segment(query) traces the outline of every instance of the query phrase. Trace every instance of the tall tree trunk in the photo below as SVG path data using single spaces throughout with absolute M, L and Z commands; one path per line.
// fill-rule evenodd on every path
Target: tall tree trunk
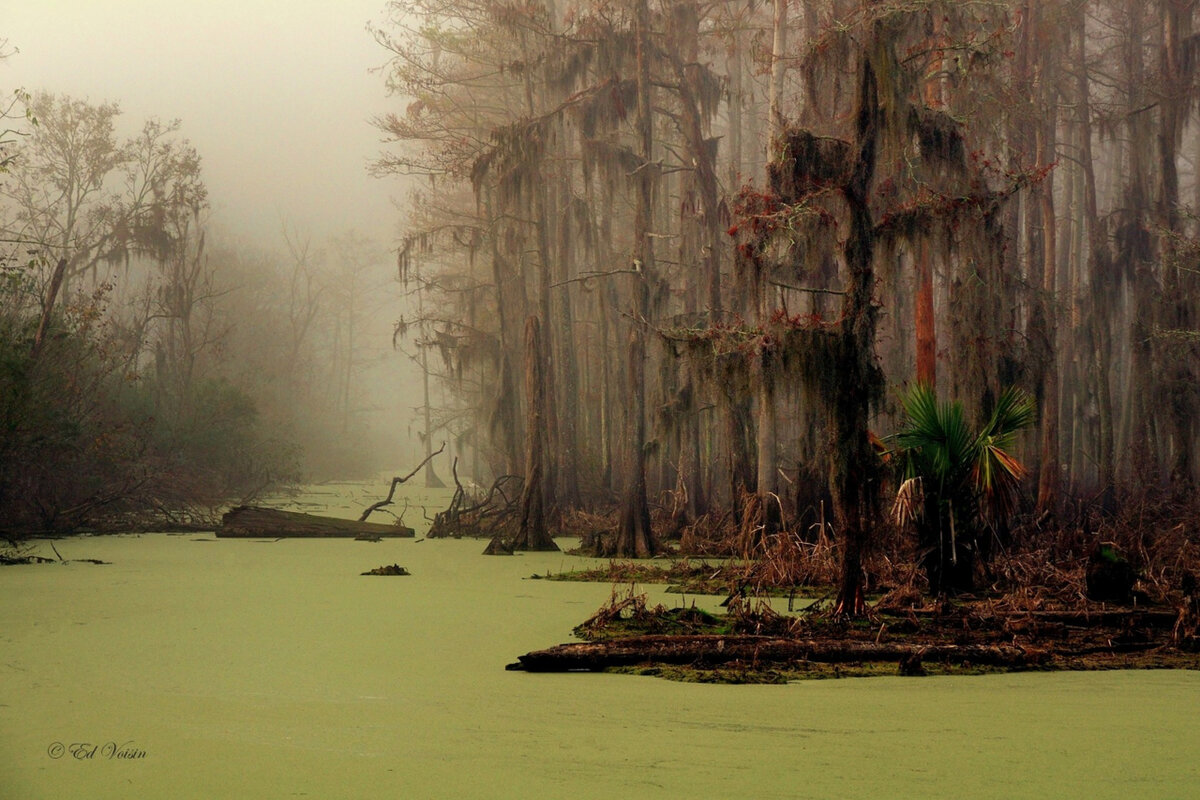
M 1151 265 L 1152 255 L 1146 216 L 1149 204 L 1148 148 L 1151 140 L 1150 115 L 1142 112 L 1147 96 L 1143 34 L 1146 7 L 1142 0 L 1126 0 L 1125 73 L 1122 77 L 1128 129 L 1128 183 L 1123 200 L 1126 218 L 1118 235 L 1124 262 L 1121 267 L 1131 276 L 1132 312 L 1129 327 L 1129 383 L 1121 426 L 1121 436 L 1115 450 L 1128 453 L 1126 468 L 1130 479 L 1145 486 L 1158 484 L 1160 479 L 1152 405 L 1153 387 L 1153 353 L 1151 345 L 1156 284 Z
M 619 307 L 613 283 L 606 281 L 598 289 L 598 308 L 602 346 L 599 354 L 601 377 L 600 433 L 601 439 L 601 488 L 611 492 L 615 489 L 614 472 L 615 461 L 614 448 L 620 425 L 613 425 L 614 396 L 617 395 L 614 362 L 620 363 L 620 350 L 619 337 L 612 332 L 611 320 L 616 319 Z M 614 197 L 611 185 L 606 182 L 602 189 L 602 203 L 600 211 L 598 238 L 598 248 L 600 263 L 608 270 L 615 265 L 613 242 Z
M 866 611 L 863 595 L 863 552 L 877 516 L 876 457 L 868 436 L 870 401 L 878 378 L 874 362 L 876 315 L 872 302 L 875 288 L 874 257 L 874 223 L 869 204 L 876 164 L 882 116 L 875 65 L 891 74 L 896 62 L 884 37 L 881 23 L 875 23 L 870 49 L 861 59 L 856 116 L 855 160 L 852 176 L 843 191 L 851 218 L 844 248 L 848 277 L 842 307 L 843 315 L 837 332 L 840 354 L 831 413 L 831 425 L 834 446 L 831 483 L 837 519 L 842 532 L 842 567 L 836 613 L 858 616 Z
M 685 288 L 686 310 L 694 314 L 701 310 L 700 297 L 712 320 L 721 308 L 721 235 L 716 150 L 705 137 L 707 121 L 703 116 L 704 101 L 701 95 L 704 89 L 699 58 L 699 15 L 695 0 L 683 0 L 672 7 L 668 32 L 669 37 L 668 52 L 679 89 L 680 123 L 692 169 L 681 176 L 680 239 L 681 263 L 688 272 L 689 286 Z M 700 417 L 690 408 L 683 423 L 681 461 L 688 503 L 688 513 L 694 518 L 704 512 L 706 504 L 702 482 L 700 452 Z M 689 367 L 682 391 L 693 397 L 697 383 Z
M 720 439 L 722 444 L 721 455 L 725 464 L 729 490 L 729 502 L 736 512 L 743 491 L 754 482 L 750 464 L 750 448 L 746 442 L 746 427 L 749 415 L 748 400 L 741 392 L 728 392 L 729 387 L 720 387 Z M 728 184 L 732 188 L 743 184 L 743 174 L 752 170 L 744 162 L 745 142 L 750 141 L 752 150 L 757 144 L 757 132 L 753 127 L 756 114 L 745 115 L 747 93 L 745 77 L 745 34 L 740 24 L 735 21 L 730 68 L 729 134 L 730 138 L 730 154 Z M 710 308 L 713 323 L 719 321 L 718 307 Z M 731 306 L 739 309 L 740 303 L 734 299 Z M 753 95 L 752 86 L 748 94 Z
M 629 433 L 626 442 L 624 489 L 614 555 L 624 557 L 646 557 L 654 554 L 656 547 L 650 523 L 646 478 L 645 370 L 647 325 L 649 314 L 649 282 L 654 273 L 654 254 L 650 228 L 653 211 L 653 126 L 651 101 L 648 0 L 638 0 L 636 10 L 637 52 L 637 127 L 641 160 L 637 178 L 637 198 L 634 223 L 634 318 L 630 334 L 628 399 Z
M 728 132 L 729 142 L 727 150 L 729 156 L 728 165 L 727 184 L 730 188 L 740 186 L 742 182 L 743 134 L 743 111 L 745 102 L 743 84 L 743 62 L 744 36 L 739 23 L 740 19 L 735 19 L 735 27 L 731 34 L 731 43 L 727 63 L 729 99 L 728 106 L 729 128 Z
M 1057 221 L 1054 200 L 1054 175 L 1051 171 L 1037 189 L 1042 228 L 1042 291 L 1038 302 L 1041 307 L 1040 318 L 1045 351 L 1045 366 L 1041 413 L 1041 466 L 1037 506 L 1040 512 L 1053 512 L 1057 509 L 1060 491 L 1061 475 L 1059 448 L 1059 364 L 1057 348 Z M 1057 81 L 1052 57 L 1048 54 L 1043 59 L 1041 82 L 1046 101 L 1042 105 L 1047 116 L 1038 138 L 1038 167 L 1044 167 L 1052 163 L 1055 157 L 1058 109 L 1057 92 L 1051 88 Z
M 774 371 L 776 367 L 769 353 L 764 352 L 759 355 L 758 377 L 757 472 L 756 493 L 761 515 L 753 531 L 745 531 L 744 549 L 748 556 L 759 542 L 777 532 L 782 522 L 779 499 L 778 456 L 778 426 Z
M 933 252 L 927 237 L 922 237 L 917 247 L 916 258 L 916 301 L 914 313 L 916 345 L 916 381 L 932 388 L 936 388 L 937 342 L 935 322 Z M 940 109 L 944 104 L 943 52 L 941 48 L 941 38 L 944 25 L 942 13 L 933 13 L 933 55 L 929 74 L 925 75 L 924 102 L 929 108 Z
M 1183 66 L 1183 40 L 1191 31 L 1190 19 L 1195 0 L 1163 0 L 1162 69 L 1164 88 L 1158 144 L 1161 189 L 1159 218 L 1162 231 L 1161 257 L 1163 274 L 1163 311 L 1159 347 L 1164 353 L 1161 379 L 1166 385 L 1162 395 L 1168 402 L 1168 425 L 1171 450 L 1169 472 L 1172 488 L 1181 494 L 1190 492 L 1195 482 L 1191 451 L 1195 443 L 1194 424 L 1197 407 L 1195 399 L 1197 374 L 1195 367 L 1196 349 L 1189 339 L 1195 335 L 1196 319 L 1194 289 L 1196 283 L 1194 269 L 1180 263 L 1178 240 L 1182 228 L 1179 206 L 1179 180 L 1176 160 L 1187 111 L 1192 97 Z
M 426 488 L 444 488 L 445 484 L 437 475 L 434 469 L 432 459 L 433 454 L 432 441 L 432 423 L 429 368 L 427 347 L 423 344 L 419 346 L 422 376 L 425 455 L 424 479 Z M 418 287 L 418 316 L 424 321 L 423 290 Z M 347 372 L 352 358 L 353 349 L 351 346 L 348 350 L 348 359 Z M 354 342 L 351 331 L 350 342 Z M 349 324 L 353 324 L 352 317 Z
M 758 355 L 756 389 L 757 412 L 756 445 L 757 456 L 756 493 L 761 525 L 745 534 L 755 533 L 744 542 L 747 552 L 759 540 L 776 532 L 781 522 L 778 499 L 779 490 L 778 469 L 778 430 L 774 383 L 774 372 L 777 368 L 768 349 L 764 348 Z M 779 143 L 783 128 L 782 100 L 787 44 L 788 0 L 773 0 L 771 67 L 768 97 L 768 111 L 767 162 L 771 160 Z M 765 329 L 773 311 L 773 296 L 766 275 L 756 274 L 753 278 L 753 294 L 758 324 Z
M 782 99 L 787 52 L 788 0 L 773 0 L 772 39 L 768 101 L 768 122 L 767 153 L 770 160 L 772 148 L 782 129 L 783 124 Z
M 555 388 L 555 365 L 556 337 L 553 330 L 552 291 L 554 255 L 551 249 L 549 229 L 559 215 L 547 185 L 548 177 L 543 167 L 533 191 L 533 215 L 538 255 L 537 283 L 539 318 L 546 321 L 547 330 L 538 337 L 542 347 L 543 371 L 542 379 L 547 385 L 542 418 L 547 444 L 551 452 L 561 455 L 563 448 Z M 550 506 L 555 501 L 553 480 L 543 484 L 547 491 L 545 501 Z
M 528 304 L 524 278 L 511 260 L 510 254 L 501 248 L 506 223 L 492 204 L 489 189 L 484 204 L 484 212 L 490 234 L 493 276 L 496 288 L 500 351 L 496 394 L 491 415 L 490 426 L 494 443 L 505 459 L 504 471 L 509 474 L 521 474 L 525 471 L 520 444 L 523 440 L 519 411 L 520 403 L 515 364 L 519 363 L 521 347 L 519 320 L 524 318 Z
M 916 268 L 916 296 L 915 319 L 916 354 L 916 382 L 936 388 L 937 341 L 935 323 L 934 292 L 934 282 L 931 247 L 927 239 L 922 238 L 917 247 Z
M 1094 371 L 1093 390 L 1097 399 L 1098 413 L 1097 469 L 1100 488 L 1106 505 L 1110 502 L 1115 485 L 1114 452 L 1114 417 L 1110 377 L 1112 354 L 1112 339 L 1108 315 L 1116 304 L 1116 278 L 1111 273 L 1111 259 L 1104 226 L 1099 215 L 1098 192 L 1092 143 L 1093 135 L 1087 55 L 1086 9 L 1082 4 L 1078 8 L 1076 26 L 1077 40 L 1076 105 L 1080 130 L 1080 162 L 1084 183 L 1083 192 L 1084 222 L 1087 232 L 1087 269 L 1091 290 L 1090 302 L 1092 310 L 1088 324 L 1092 334 L 1089 362 Z
M 559 366 L 559 377 L 554 383 L 558 390 L 560 399 L 557 404 L 559 431 L 557 477 L 559 502 L 568 507 L 578 507 L 580 502 L 579 467 L 580 435 L 580 412 L 579 408 L 580 380 L 574 332 L 570 281 L 573 277 L 574 254 L 572 246 L 571 222 L 573 218 L 571 211 L 572 193 L 569 179 L 566 173 L 571 139 L 566 126 L 559 120 L 558 138 L 562 145 L 562 154 L 556 184 L 558 189 L 557 236 L 555 281 L 559 286 L 554 305 L 557 349 L 556 360 Z
M 529 316 L 525 326 L 525 389 L 527 408 L 526 419 L 525 478 L 520 501 L 520 514 L 517 532 L 512 544 L 512 550 L 551 551 L 560 549 L 550 535 L 547 524 L 545 500 L 547 493 L 546 457 L 547 439 L 545 416 L 547 393 L 544 365 L 544 352 L 539 321 L 536 316 Z

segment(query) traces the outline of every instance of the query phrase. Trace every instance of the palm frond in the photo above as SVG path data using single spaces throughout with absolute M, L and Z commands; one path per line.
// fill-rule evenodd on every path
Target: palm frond
M 1033 425 L 1036 414 L 1036 403 L 1032 396 L 1017 387 L 1010 387 L 1001 394 L 993 414 L 976 440 L 975 446 L 978 451 L 974 470 L 975 486 L 984 514 L 992 519 L 999 519 L 1012 513 L 1016 506 L 1020 484 L 1026 473 L 1025 467 L 1011 454 L 1017 432 Z
M 980 500 L 981 510 L 986 517 L 992 520 L 998 520 L 1009 515 L 1015 510 L 1019 493 L 1020 484 L 1026 473 L 1024 466 L 1003 448 L 990 444 L 982 447 L 974 469 L 975 487 Z
M 940 502 L 953 502 L 955 508 L 973 508 L 969 515 L 978 513 L 994 521 L 1015 511 L 1021 482 L 1026 474 L 1025 468 L 1012 454 L 1018 432 L 1033 425 L 1036 413 L 1036 403 L 1030 395 L 1017 387 L 1011 387 L 1002 392 L 991 416 L 977 436 L 970 431 L 962 404 L 958 402 L 939 403 L 932 387 L 920 384 L 911 389 L 901 400 L 906 416 L 904 425 L 890 440 L 895 443 L 895 453 L 905 479 L 924 478 L 924 491 L 933 492 Z M 909 513 L 911 497 L 898 498 L 892 512 L 900 522 L 917 518 Z M 901 487 L 917 488 L 906 481 Z
M 989 440 L 997 442 L 1003 439 L 1007 444 L 1016 433 L 1033 425 L 1036 419 L 1036 400 L 1028 393 L 1016 386 L 1011 386 L 1004 390 L 998 399 L 993 413 L 979 435 L 980 440 Z
M 944 484 L 956 482 L 970 466 L 973 442 L 960 402 L 939 403 L 933 388 L 919 383 L 911 389 L 902 401 L 906 414 L 905 426 L 893 437 L 900 450 L 911 455 L 917 463 L 911 465 L 911 473 L 923 474 Z
M 914 477 L 903 481 L 898 490 L 892 510 L 892 517 L 896 525 L 902 527 L 917 520 L 922 516 L 925 502 L 921 477 Z

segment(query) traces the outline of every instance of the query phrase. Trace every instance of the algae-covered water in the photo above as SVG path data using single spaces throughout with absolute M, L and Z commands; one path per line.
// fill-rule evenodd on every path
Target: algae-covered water
M 691 685 L 622 675 L 533 675 L 503 670 L 519 653 L 570 639 L 570 629 L 609 597 L 611 586 L 528 580 L 530 574 L 574 568 L 576 560 L 558 553 L 483 558 L 479 541 L 216 540 L 210 535 L 146 535 L 62 540 L 55 544 L 64 558 L 100 558 L 112 564 L 52 564 L 0 568 L 0 798 L 453 798 L 1200 797 L 1200 672 L 1130 672 L 829 680 L 778 686 Z M 409 568 L 412 577 L 360 577 L 360 571 L 394 562 Z

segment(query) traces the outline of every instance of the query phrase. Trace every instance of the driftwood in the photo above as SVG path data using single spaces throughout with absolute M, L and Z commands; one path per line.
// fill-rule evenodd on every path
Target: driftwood
M 455 458 L 452 467 L 456 490 L 447 510 L 436 513 L 427 538 L 495 537 L 504 531 L 516 513 L 517 505 L 505 490 L 505 484 L 512 482 L 522 487 L 522 477 L 514 475 L 503 475 L 496 479 L 486 496 L 474 505 L 467 506 L 468 497 L 457 475 L 457 458 Z M 498 494 L 503 502 L 495 498 Z
M 711 667 L 736 661 L 755 664 L 805 662 L 838 663 L 893 662 L 911 665 L 921 661 L 1011 667 L 1021 667 L 1039 663 L 1043 657 L 1041 653 L 1010 645 L 926 645 L 853 641 L 818 641 L 746 635 L 652 635 L 616 639 L 607 641 L 564 644 L 520 656 L 518 663 L 509 665 L 507 669 L 541 672 L 596 671 L 614 667 L 626 667 L 649 663 Z
M 216 536 L 230 538 L 356 538 L 362 536 L 403 538 L 415 536 L 414 529 L 401 525 L 389 525 L 341 519 L 253 506 L 239 506 L 223 515 L 221 524 L 216 531 Z

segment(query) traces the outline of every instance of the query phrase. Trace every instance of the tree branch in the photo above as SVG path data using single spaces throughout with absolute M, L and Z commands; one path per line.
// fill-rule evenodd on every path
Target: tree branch
M 369 515 L 380 508 L 392 504 L 395 490 L 397 486 L 404 483 L 411 478 L 430 461 L 437 455 L 443 452 L 446 445 L 444 441 L 439 449 L 431 453 L 415 468 L 409 473 L 403 477 L 393 477 L 391 485 L 386 499 L 378 502 L 370 506 L 363 512 L 358 521 L 363 522 L 367 521 Z

